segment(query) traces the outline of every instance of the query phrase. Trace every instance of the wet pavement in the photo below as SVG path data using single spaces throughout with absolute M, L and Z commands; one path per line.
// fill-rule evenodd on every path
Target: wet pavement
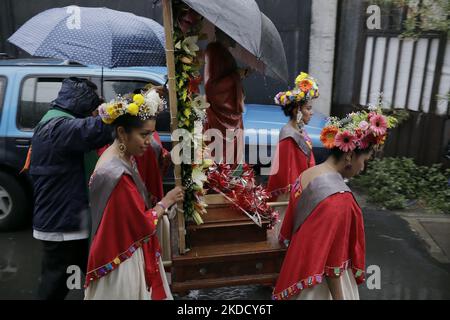
M 366 261 L 367 266 L 378 266 L 380 273 L 379 290 L 375 272 L 369 282 L 359 287 L 361 299 L 450 299 L 450 264 L 440 263 L 429 254 L 425 242 L 412 230 L 406 221 L 394 213 L 366 208 L 364 212 L 367 250 Z M 0 299 L 34 299 L 39 279 L 41 257 L 41 249 L 39 241 L 33 239 L 31 229 L 10 233 L 0 233 Z M 203 290 L 192 290 L 188 295 L 183 297 L 175 296 L 176 299 L 251 299 L 259 300 L 270 299 L 271 288 L 262 286 L 242 286 Z M 74 290 L 69 294 L 68 299 L 82 299 L 83 295 L 82 290 Z M 441 233 L 442 241 L 448 241 L 449 236 Z M 431 224 L 426 228 L 433 228 Z M 372 284 L 372 289 L 367 288 Z

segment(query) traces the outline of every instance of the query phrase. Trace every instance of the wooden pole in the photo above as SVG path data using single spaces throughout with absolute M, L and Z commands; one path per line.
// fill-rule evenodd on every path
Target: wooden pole
M 177 116 L 178 112 L 177 103 L 176 82 L 174 48 L 173 37 L 173 25 L 172 4 L 172 0 L 163 0 L 163 21 L 165 34 L 166 56 L 168 79 L 169 100 L 171 121 L 171 131 L 174 132 L 178 127 L 178 120 Z M 185 237 L 185 222 L 183 209 L 183 202 L 181 201 L 177 204 L 179 209 L 177 215 L 177 229 L 174 231 L 178 233 L 178 249 L 180 254 L 184 254 L 186 252 Z M 176 186 L 182 186 L 181 169 L 181 165 L 175 165 L 174 172 Z M 173 141 L 173 148 L 179 143 L 177 141 Z M 176 239 L 176 237 L 172 237 L 172 239 Z

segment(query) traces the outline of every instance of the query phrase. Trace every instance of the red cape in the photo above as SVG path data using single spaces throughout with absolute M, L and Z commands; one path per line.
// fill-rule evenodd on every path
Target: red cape
M 273 171 L 269 177 L 267 188 L 268 192 L 271 193 L 273 202 L 280 195 L 289 192 L 292 185 L 303 171 L 315 165 L 315 161 L 312 150 L 310 160 L 298 146 L 294 139 L 290 138 L 287 138 L 282 140 L 278 143 L 275 157 L 272 165 Z M 274 172 L 278 165 L 278 172 Z
M 285 299 L 298 294 L 305 288 L 309 288 L 325 280 L 324 277 L 339 277 L 346 268 L 352 268 L 357 284 L 364 282 L 365 258 L 365 240 L 362 213 L 351 193 L 338 193 L 328 197 L 319 204 L 292 237 L 274 290 L 273 299 L 277 300 Z M 298 183 L 292 191 L 284 222 L 280 233 L 290 238 L 293 224 L 293 213 L 301 192 Z
M 155 211 L 147 208 L 132 178 L 128 174 L 123 174 L 110 196 L 104 211 L 101 223 L 92 241 L 89 256 L 85 287 L 88 287 L 90 283 L 114 271 L 121 263 L 130 258 L 139 247 L 143 248 L 145 264 L 145 274 L 147 286 L 152 289 L 152 299 L 162 299 L 166 297 L 158 264 L 160 257 L 160 247 L 156 235 Z
M 162 178 L 169 164 L 167 160 L 170 160 L 170 154 L 167 150 L 163 148 L 158 134 L 155 132 L 153 136 L 156 142 L 161 146 L 162 150 L 161 155 L 161 159 L 157 159 L 156 155 L 153 148 L 149 147 L 143 155 L 135 158 L 139 173 L 147 189 L 152 196 L 155 197 L 156 201 L 160 201 L 164 195 L 163 186 L 163 182 Z
M 165 149 L 163 147 L 158 133 L 155 130 L 153 137 L 157 143 L 161 146 L 162 150 L 161 155 L 161 159 L 157 159 L 155 152 L 152 147 L 147 148 L 146 152 L 141 156 L 135 158 L 139 173 L 149 193 L 158 201 L 162 199 L 164 195 L 162 178 L 170 164 L 170 153 Z M 96 151 L 99 156 L 110 146 L 108 145 Z

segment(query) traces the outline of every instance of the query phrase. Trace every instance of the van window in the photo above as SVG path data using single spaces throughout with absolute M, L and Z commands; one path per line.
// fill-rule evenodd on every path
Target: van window
M 58 78 L 54 77 L 52 78 L 33 77 L 25 80 L 22 85 L 21 91 L 21 95 L 17 118 L 18 127 L 23 130 L 33 130 L 50 107 L 50 103 L 56 98 L 61 87 L 64 77 Z
M 134 92 L 134 91 L 145 87 L 149 82 L 142 79 L 113 79 L 104 79 L 103 88 L 103 94 L 105 101 L 109 101 L 113 99 L 116 95 L 121 95 L 123 96 Z M 161 133 L 164 132 L 170 132 L 170 114 L 168 109 L 159 114 L 157 118 L 156 126 L 156 130 Z M 100 82 L 100 79 L 97 80 Z M 99 90 L 100 92 L 100 85 Z M 165 98 L 168 99 L 168 97 Z
M 0 115 L 1 115 L 3 108 L 4 99 L 6 86 L 6 78 L 1 76 L 0 77 Z

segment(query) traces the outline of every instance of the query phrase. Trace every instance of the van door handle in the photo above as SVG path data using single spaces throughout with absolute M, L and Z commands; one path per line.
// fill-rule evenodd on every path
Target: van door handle
M 30 145 L 31 140 L 29 139 L 15 139 L 16 146 L 19 147 L 29 147 Z

